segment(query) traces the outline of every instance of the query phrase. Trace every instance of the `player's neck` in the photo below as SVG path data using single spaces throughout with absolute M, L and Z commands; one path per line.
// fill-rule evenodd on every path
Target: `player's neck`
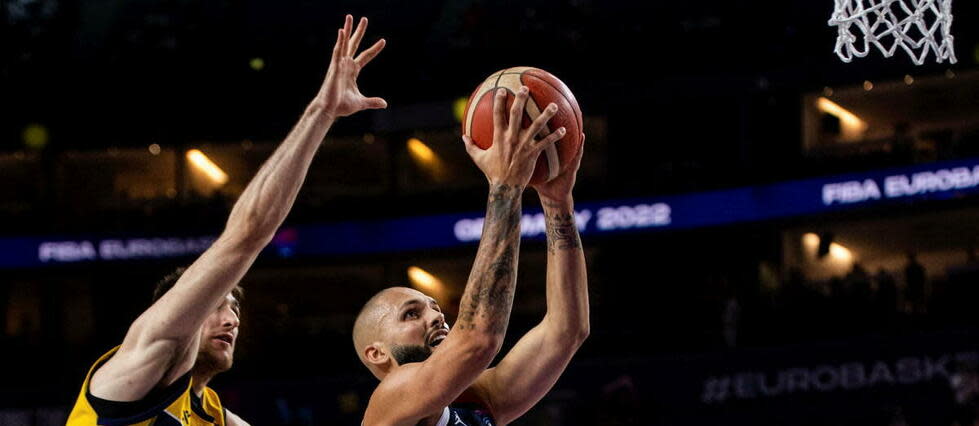
M 192 390 L 197 396 L 201 396 L 210 381 L 217 373 L 211 370 L 202 368 L 195 366 L 192 372 Z

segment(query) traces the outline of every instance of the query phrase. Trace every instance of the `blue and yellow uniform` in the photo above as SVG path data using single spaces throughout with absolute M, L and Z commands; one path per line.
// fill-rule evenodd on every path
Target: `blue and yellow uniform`
M 178 426 L 182 425 L 195 426 L 225 426 L 225 412 L 217 395 L 212 389 L 206 387 L 200 398 L 192 390 L 192 382 L 190 371 L 166 388 L 153 390 L 140 401 L 127 402 L 109 401 L 93 396 L 89 391 L 89 384 L 94 371 L 106 362 L 118 350 L 117 346 L 101 357 L 88 372 L 77 400 L 68 418 L 67 426 L 90 426 L 94 425 L 117 426 Z

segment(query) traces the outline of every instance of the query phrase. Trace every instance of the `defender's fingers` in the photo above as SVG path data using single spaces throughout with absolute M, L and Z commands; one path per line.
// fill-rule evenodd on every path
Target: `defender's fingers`
M 352 15 L 348 14 L 345 17 L 344 25 L 344 29 L 345 33 L 349 36 L 352 32 L 352 27 L 353 19 Z
M 331 63 L 336 63 L 341 55 L 342 50 L 343 28 L 338 29 L 336 45 L 334 47 L 332 56 Z
M 346 46 L 347 46 L 350 34 L 350 30 L 347 28 L 347 24 L 341 31 L 341 33 L 338 41 L 340 48 L 340 50 L 338 59 L 348 55 L 346 53 Z
M 386 45 L 386 39 L 381 39 L 368 49 L 362 52 L 355 60 L 358 66 L 363 67 L 374 59 L 383 49 Z
M 353 33 L 349 42 L 347 52 L 347 56 L 353 56 L 357 51 L 359 47 L 361 41 L 365 33 L 367 26 L 368 22 L 366 17 L 362 17 Z
M 366 108 L 371 109 L 382 109 L 387 108 L 387 102 L 383 98 L 377 97 L 365 98 L 365 104 Z

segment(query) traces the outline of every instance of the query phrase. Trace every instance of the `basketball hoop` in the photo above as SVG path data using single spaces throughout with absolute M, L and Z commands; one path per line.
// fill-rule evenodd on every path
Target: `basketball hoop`
M 891 57 L 899 47 L 905 51 L 916 65 L 922 65 L 929 53 L 934 53 L 936 61 L 940 63 L 947 59 L 951 63 L 957 63 L 953 48 L 951 0 L 835 0 L 835 10 L 828 24 L 839 28 L 835 51 L 842 60 L 848 63 L 855 57 L 863 57 L 868 54 L 872 46 L 876 46 L 885 57 Z M 863 41 L 857 39 L 862 35 Z

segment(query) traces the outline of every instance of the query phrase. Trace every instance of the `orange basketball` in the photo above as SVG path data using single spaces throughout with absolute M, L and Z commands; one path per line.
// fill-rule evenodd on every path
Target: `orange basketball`
M 582 115 L 575 97 L 565 84 L 555 76 L 543 70 L 530 67 L 516 67 L 504 69 L 494 73 L 478 86 L 469 99 L 463 121 L 463 133 L 471 137 L 475 145 L 486 150 L 493 144 L 493 105 L 497 88 L 503 88 L 508 90 L 505 119 L 509 122 L 509 110 L 520 87 L 527 86 L 529 90 L 529 96 L 523 116 L 523 127 L 527 128 L 550 103 L 555 103 L 559 109 L 536 138 L 541 139 L 560 127 L 566 127 L 566 135 L 554 144 L 546 148 L 538 159 L 536 168 L 530 182 L 534 184 L 546 182 L 552 179 L 568 168 L 582 144 Z

